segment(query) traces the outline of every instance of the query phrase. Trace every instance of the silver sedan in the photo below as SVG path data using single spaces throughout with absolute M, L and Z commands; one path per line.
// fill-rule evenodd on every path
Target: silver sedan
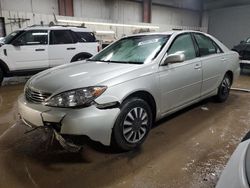
M 125 37 L 115 42 L 90 59 L 85 61 L 57 67 L 42 72 L 32 77 L 26 84 L 23 95 L 19 97 L 18 106 L 21 119 L 28 125 L 32 127 L 43 126 L 49 126 L 62 135 L 86 135 L 94 141 L 98 141 L 105 145 L 113 145 L 124 150 L 130 150 L 141 145 L 145 140 L 154 122 L 170 114 L 208 97 L 214 96 L 217 101 L 222 102 L 228 98 L 231 85 L 239 73 L 239 55 L 235 52 L 231 51 L 215 38 L 207 34 L 196 31 L 169 31 L 171 32 L 142 34 Z

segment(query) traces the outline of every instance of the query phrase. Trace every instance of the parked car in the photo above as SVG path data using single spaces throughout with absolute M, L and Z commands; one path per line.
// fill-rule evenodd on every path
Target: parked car
M 241 143 L 238 146 L 232 155 L 221 175 L 219 180 L 216 186 L 216 188 L 249 188 L 250 176 L 250 131 L 243 139 Z
M 23 30 L 19 30 L 15 31 L 7 36 L 4 40 L 4 44 L 0 48 L 0 85 L 4 77 L 12 76 L 25 75 L 30 75 L 49 68 L 60 65 L 85 59 L 90 57 L 98 52 L 99 45 L 95 37 L 94 33 L 90 30 L 86 28 L 76 27 L 53 26 L 49 27 L 41 26 L 36 26 L 32 27 L 29 27 Z
M 241 41 L 240 44 L 237 45 L 232 48 L 232 50 L 233 50 L 239 53 L 241 61 L 242 60 L 250 60 L 250 38 L 249 38 L 245 41 Z
M 154 122 L 172 113 L 208 97 L 214 96 L 220 102 L 225 101 L 228 97 L 231 85 L 239 74 L 238 53 L 231 51 L 215 38 L 205 33 L 193 31 L 171 31 L 162 33 L 139 34 L 123 38 L 115 42 L 87 61 L 61 66 L 44 71 L 32 77 L 25 86 L 25 92 L 18 100 L 18 107 L 21 118 L 26 124 L 32 127 L 43 126 L 49 126 L 63 135 L 84 135 L 105 145 L 113 145 L 124 150 L 130 150 L 141 145 L 145 140 Z

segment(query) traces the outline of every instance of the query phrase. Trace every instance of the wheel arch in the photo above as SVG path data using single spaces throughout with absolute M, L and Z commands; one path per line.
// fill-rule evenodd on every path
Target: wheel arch
M 157 109 L 157 105 L 155 100 L 153 96 L 150 92 L 143 90 L 138 90 L 140 91 L 136 91 L 132 93 L 131 93 L 122 100 L 122 103 L 127 100 L 131 98 L 135 98 L 134 97 L 142 99 L 147 102 L 152 110 L 153 123 L 156 119 Z
M 9 72 L 9 68 L 6 63 L 2 60 L 0 58 L 0 67 L 4 74 L 5 75 Z
M 231 81 L 233 85 L 234 76 L 232 71 L 230 70 L 228 70 L 225 75 L 228 75 L 231 80 Z
M 74 56 L 73 57 L 70 62 L 74 62 L 75 61 L 80 57 L 84 57 L 89 58 L 93 56 L 93 55 L 87 52 L 82 52 L 80 53 L 79 53 Z

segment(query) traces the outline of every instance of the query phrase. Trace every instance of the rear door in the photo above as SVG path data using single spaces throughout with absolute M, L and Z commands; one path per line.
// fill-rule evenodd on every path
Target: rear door
M 73 57 L 77 52 L 77 42 L 73 35 L 71 30 L 51 30 L 50 33 L 49 53 L 49 63 L 51 67 L 57 66 L 63 64 L 70 63 Z
M 13 70 L 23 70 L 34 69 L 47 68 L 49 67 L 48 62 L 48 31 L 46 30 L 28 30 L 18 37 L 12 42 L 16 44 L 15 46 L 11 44 L 5 45 L 4 46 L 6 50 L 6 57 L 7 55 L 9 61 L 13 66 Z
M 202 65 L 203 69 L 203 81 L 202 85 L 201 96 L 206 95 L 214 91 L 219 85 L 223 76 L 225 76 L 221 74 L 224 73 L 225 61 L 226 60 L 221 49 L 219 47 L 213 40 L 208 37 L 204 35 L 199 33 L 195 33 L 194 36 L 199 48 L 199 55 L 201 58 Z
M 184 53 L 186 60 L 181 63 L 170 64 L 163 66 L 159 66 L 159 76 L 161 95 L 161 109 L 162 113 L 166 113 L 166 112 L 181 106 L 189 103 L 199 98 L 201 89 L 202 79 L 202 68 L 200 58 L 197 58 L 197 54 L 196 49 L 194 45 L 194 41 L 189 33 L 178 35 L 175 39 L 168 50 L 167 55 L 178 53 Z

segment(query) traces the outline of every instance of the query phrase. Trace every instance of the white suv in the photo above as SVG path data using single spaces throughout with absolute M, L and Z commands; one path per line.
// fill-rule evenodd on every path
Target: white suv
M 81 60 L 88 58 L 96 54 L 99 50 L 99 45 L 97 41 L 93 32 L 86 28 L 80 27 L 56 26 L 46 27 L 48 26 L 32 26 L 23 30 L 19 30 L 15 31 L 6 37 L 4 43 L 0 48 L 0 85 L 4 77 L 24 75 L 30 75 L 38 72 L 45 69 L 59 65 Z

